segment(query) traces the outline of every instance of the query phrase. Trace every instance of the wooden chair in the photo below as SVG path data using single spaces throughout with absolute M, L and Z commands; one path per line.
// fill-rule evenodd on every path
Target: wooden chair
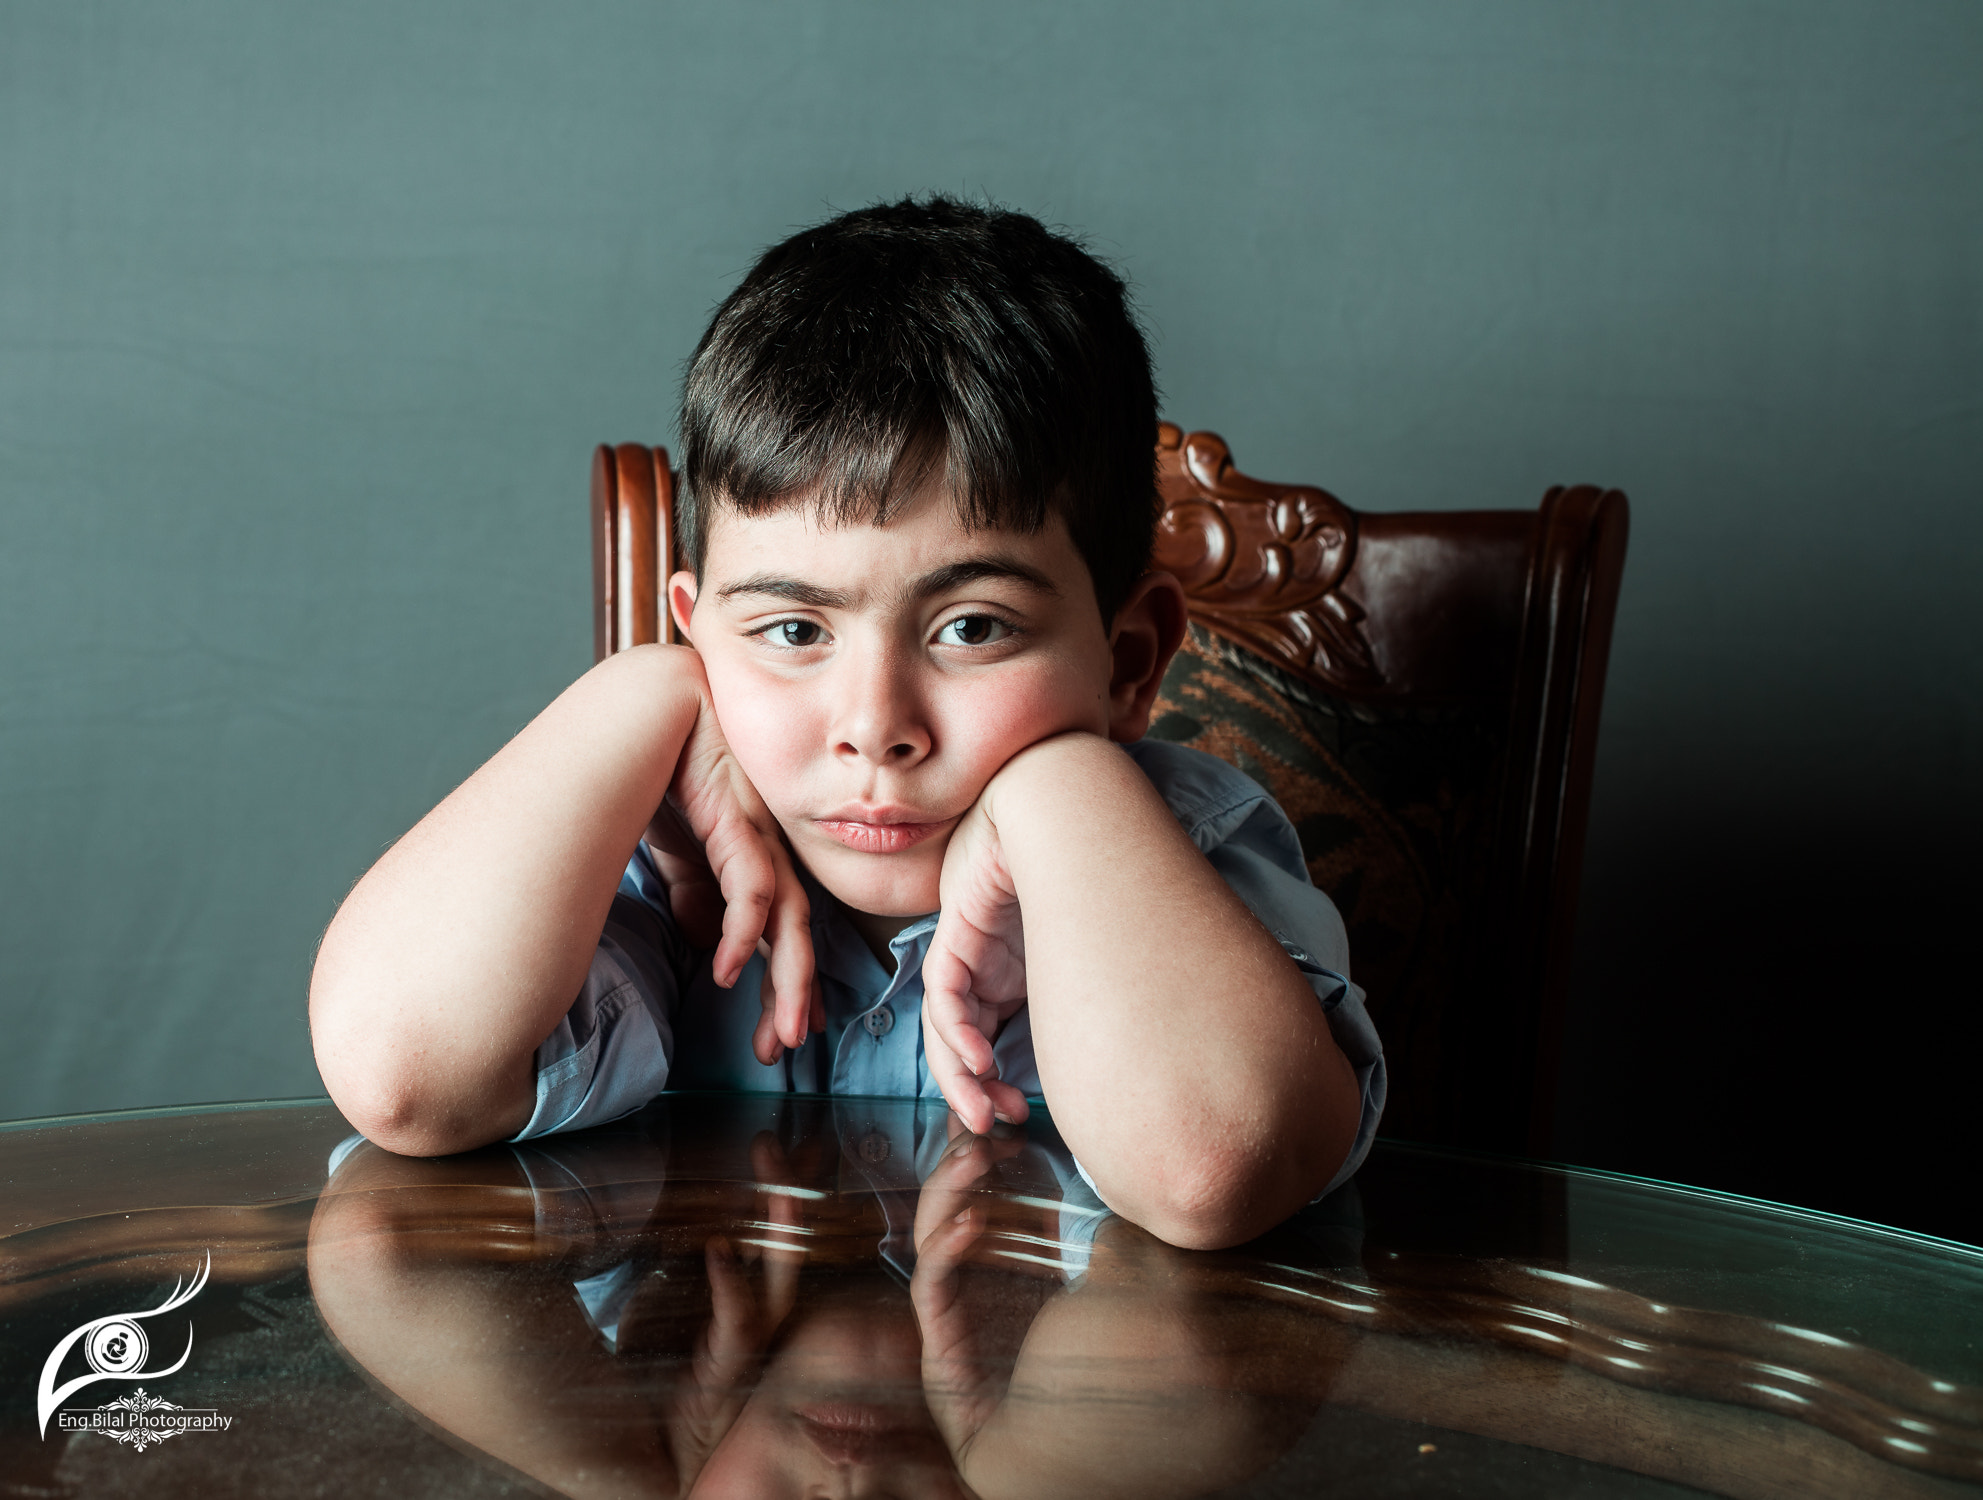
M 1216 753 L 1268 786 L 1296 824 L 1313 879 L 1344 911 L 1356 974 L 1385 1043 L 1392 1086 L 1385 1135 L 1541 1156 L 1550 1150 L 1571 940 L 1604 677 L 1628 531 L 1625 495 L 1588 486 L 1550 488 L 1537 510 L 1359 513 L 1317 487 L 1262 482 L 1238 472 L 1222 439 L 1162 423 L 1156 451 L 1161 514 L 1155 562 L 1184 581 L 1192 632 L 1166 678 L 1150 733 Z M 672 569 L 672 477 L 664 450 L 628 445 L 597 450 L 593 475 L 595 653 L 673 637 L 658 587 Z

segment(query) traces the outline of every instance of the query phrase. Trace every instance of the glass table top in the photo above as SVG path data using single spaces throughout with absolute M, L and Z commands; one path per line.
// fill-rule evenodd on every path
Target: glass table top
M 1043 1114 L 1000 1137 L 971 1137 L 942 1109 L 910 1100 L 674 1094 L 607 1128 L 440 1159 L 398 1158 L 358 1140 L 325 1100 L 141 1112 L 0 1125 L 0 1495 L 1091 1496 L 1942 1496 L 1983 1494 L 1983 1251 L 1871 1225 L 1657 1182 L 1381 1141 L 1353 1183 L 1256 1242 L 1224 1252 L 1179 1252 L 1106 1212 Z

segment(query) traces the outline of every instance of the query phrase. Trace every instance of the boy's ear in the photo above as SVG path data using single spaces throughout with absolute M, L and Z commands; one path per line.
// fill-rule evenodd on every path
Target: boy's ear
M 1184 640 L 1188 617 L 1185 593 L 1179 581 L 1169 572 L 1155 571 L 1141 577 L 1116 615 L 1110 634 L 1112 661 L 1109 737 L 1112 741 L 1127 742 L 1143 737 L 1148 727 L 1152 706 L 1167 667 Z
M 667 582 L 666 595 L 668 607 L 683 641 L 690 640 L 690 622 L 697 595 L 697 583 L 694 573 L 682 571 L 671 575 Z

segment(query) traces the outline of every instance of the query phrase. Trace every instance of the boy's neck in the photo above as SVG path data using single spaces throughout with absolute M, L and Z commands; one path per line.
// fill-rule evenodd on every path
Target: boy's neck
M 843 905 L 843 911 L 851 924 L 886 971 L 893 975 L 897 961 L 890 946 L 892 939 L 919 918 L 873 915 Z

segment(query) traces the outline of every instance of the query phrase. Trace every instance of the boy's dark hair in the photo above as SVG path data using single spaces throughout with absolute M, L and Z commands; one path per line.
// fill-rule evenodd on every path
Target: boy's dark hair
M 882 523 L 939 465 L 964 524 L 1033 532 L 1057 510 L 1088 567 L 1106 624 L 1148 564 L 1153 540 L 1156 398 L 1148 351 L 1128 304 L 1124 281 L 1073 241 L 1025 215 L 933 195 L 846 213 L 769 248 L 717 312 L 687 368 L 681 416 L 683 493 L 677 523 L 683 559 L 700 576 L 711 506 L 724 503 L 749 516 L 774 510 L 817 484 L 820 513 L 836 523 Z

